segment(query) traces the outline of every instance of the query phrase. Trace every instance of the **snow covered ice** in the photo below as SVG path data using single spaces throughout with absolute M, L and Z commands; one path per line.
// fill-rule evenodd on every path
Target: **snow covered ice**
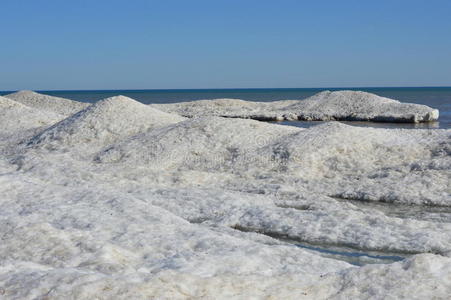
M 359 128 L 332 121 L 307 129 L 223 116 L 297 119 L 301 118 L 324 119 L 384 120 L 417 122 L 437 119 L 438 111 L 423 106 L 406 104 L 360 92 L 325 92 L 305 101 L 282 101 L 263 105 L 250 102 L 224 100 L 149 106 L 123 96 L 108 98 L 91 105 L 71 101 L 62 109 L 58 98 L 24 92 L 0 98 L 0 202 L 0 298 L 13 299 L 95 299 L 179 299 L 194 298 L 227 299 L 341 299 L 428 298 L 447 299 L 451 293 L 451 130 Z M 356 261 L 343 259 L 328 249 L 374 254 L 362 262 L 372 262 L 360 267 Z M 376 257 L 403 257 L 401 261 L 378 259 Z
M 48 112 L 53 112 L 59 114 L 63 116 L 69 116 L 79 111 L 84 108 L 85 108 L 90 104 L 70 100 L 68 99 L 41 94 L 31 91 L 20 91 L 13 93 L 4 96 L 15 101 L 34 108 Z
M 332 120 L 355 121 L 394 122 L 401 122 L 414 123 L 438 120 L 439 114 L 438 110 L 424 105 L 405 103 L 373 94 L 359 91 L 323 91 L 304 100 L 288 100 L 269 102 L 254 102 L 232 99 L 202 100 L 170 104 L 154 104 L 153 106 L 159 109 L 189 117 L 198 116 L 217 116 L 237 118 L 247 118 L 259 120 L 272 120 L 276 121 L 289 120 L 304 120 L 323 121 Z
M 146 130 L 164 126 L 182 121 L 183 117 L 159 111 L 125 96 L 116 96 L 99 101 L 67 118 L 57 123 L 30 140 L 31 144 L 56 147 L 71 147 L 75 144 L 84 147 L 93 147 L 93 144 L 104 146 L 112 143 L 122 138 L 133 135 Z

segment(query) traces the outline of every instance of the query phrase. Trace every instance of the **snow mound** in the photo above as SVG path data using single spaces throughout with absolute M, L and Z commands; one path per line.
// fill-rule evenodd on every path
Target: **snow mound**
M 424 105 L 404 103 L 391 99 L 378 96 L 374 94 L 358 91 L 325 91 L 303 100 L 289 100 L 270 102 L 255 102 L 232 99 L 203 100 L 170 104 L 154 104 L 153 106 L 166 111 L 189 117 L 198 116 L 218 116 L 238 118 L 249 118 L 259 120 L 314 120 L 318 121 L 331 120 L 364 121 L 387 122 L 413 122 L 411 123 L 434 121 L 438 119 L 439 114 L 437 110 Z
M 274 125 L 251 120 L 233 120 L 217 117 L 208 117 L 204 118 L 196 118 L 157 130 L 151 131 L 124 141 L 107 149 L 98 156 L 99 162 L 128 161 L 137 164 L 146 164 L 166 168 L 185 166 L 189 168 L 196 166 L 200 168 L 209 168 L 214 166 L 218 168 L 227 167 L 229 162 L 233 162 L 241 156 L 247 154 L 279 137 L 302 130 L 294 127 Z
M 264 103 L 255 102 L 236 99 L 222 98 L 224 99 L 201 100 L 177 103 L 165 104 L 150 104 L 154 107 L 171 111 L 177 112 L 187 117 L 214 116 L 244 118 L 251 118 L 250 116 L 258 115 L 259 113 L 265 105 Z
M 266 174 L 275 180 L 293 181 L 308 181 L 308 188 L 320 193 L 335 197 L 358 200 L 442 205 L 451 206 L 451 199 L 449 192 L 449 168 L 451 164 L 449 142 L 451 138 L 451 130 L 419 130 L 366 128 L 350 126 L 337 122 L 330 122 L 307 129 L 263 123 L 251 120 L 231 119 L 217 117 L 193 118 L 170 126 L 140 134 L 108 147 L 96 156 L 97 161 L 104 163 L 114 162 L 123 164 L 129 168 L 144 167 L 154 170 L 171 170 L 181 169 L 199 172 L 229 172 L 236 175 L 257 179 Z M 198 179 L 193 177 L 193 183 Z
M 312 188 L 317 184 L 316 191 L 343 198 L 369 201 L 374 200 L 386 202 L 397 202 L 422 204 L 451 205 L 451 197 L 449 189 L 451 158 L 451 130 L 420 130 L 364 128 L 345 125 L 337 122 L 330 122 L 300 132 L 276 143 L 269 145 L 257 153 L 257 157 L 276 157 L 281 169 L 297 177 L 312 181 Z
M 163 104 L 151 104 L 151 106 L 162 110 L 179 114 L 188 117 L 195 117 L 216 116 L 232 118 L 236 118 L 253 119 L 263 121 L 281 121 L 286 119 L 279 110 L 289 104 L 295 103 L 295 101 L 288 100 L 284 101 L 268 102 L 269 103 L 247 101 L 239 99 L 231 99 L 226 98 L 222 99 L 201 100 L 177 103 Z
M 17 131 L 19 131 L 51 125 L 61 119 L 61 116 L 54 113 L 46 113 L 32 108 L 7 98 L 0 96 L 0 127 L 2 130 L 1 134 L 11 134 Z
M 169 125 L 182 121 L 184 118 L 180 116 L 159 111 L 125 96 L 117 96 L 104 99 L 61 121 L 41 133 L 30 140 L 29 145 L 40 146 L 48 149 L 52 149 L 59 146 L 69 146 L 77 144 L 89 145 L 89 147 L 107 145 L 127 136 L 133 135 L 146 130 Z
M 413 123 L 437 120 L 439 115 L 439 111 L 424 105 L 406 103 L 402 103 L 396 100 L 378 96 L 370 93 L 359 91 L 337 91 L 333 92 L 325 91 L 286 107 L 283 109 L 290 112 L 292 111 L 298 115 L 298 119 L 305 120 L 338 120 L 361 121 L 403 122 L 413 122 Z
M 42 94 L 37 93 L 32 91 L 25 91 L 19 91 L 11 94 L 5 95 L 5 97 L 21 103 L 27 106 L 31 107 L 48 112 L 52 112 L 64 116 L 69 116 L 85 108 L 90 105 L 87 103 L 83 103 L 63 98 Z
M 230 163 L 234 164 L 238 158 L 253 153 L 255 149 L 264 146 L 273 140 L 302 130 L 298 128 L 264 123 L 252 120 L 233 120 L 217 117 L 208 117 L 204 118 L 196 118 L 157 130 L 151 131 L 126 140 L 107 149 L 98 155 L 97 159 L 101 162 L 110 162 L 127 161 L 138 165 L 143 164 L 164 169 L 184 166 L 188 168 L 195 168 L 194 166 L 204 169 L 209 168 L 228 168 Z
M 443 148 L 444 144 L 451 136 L 451 132 L 443 130 L 432 131 L 420 130 L 367 128 L 352 126 L 337 122 L 328 122 L 323 124 L 300 131 L 286 139 L 282 139 L 275 143 L 268 146 L 256 155 L 265 156 L 273 156 L 278 155 L 281 163 L 285 163 L 295 171 L 302 170 L 303 174 L 310 172 L 312 176 L 323 177 L 338 174 L 347 176 L 351 174 L 357 175 L 377 169 L 382 169 L 402 163 L 431 158 L 433 154 Z

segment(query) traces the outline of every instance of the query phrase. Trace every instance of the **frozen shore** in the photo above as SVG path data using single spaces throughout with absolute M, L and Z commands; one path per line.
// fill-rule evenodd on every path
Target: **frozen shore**
M 305 101 L 282 101 L 265 104 L 224 100 L 158 105 L 145 105 L 124 96 L 108 98 L 91 105 L 30 92 L 20 92 L 0 98 L 0 162 L 0 298 L 13 299 L 58 298 L 173 299 L 206 298 L 218 299 L 269 298 L 297 299 L 428 298 L 447 299 L 451 293 L 451 130 L 436 130 L 362 128 L 331 122 L 305 129 L 250 120 L 256 116 L 290 119 L 344 119 L 422 122 L 438 118 L 438 111 L 424 106 L 406 104 L 360 92 L 324 92 Z M 352 253 L 363 253 L 364 259 L 345 259 L 326 249 L 343 249 Z M 402 261 L 384 263 L 376 257 L 395 257 Z

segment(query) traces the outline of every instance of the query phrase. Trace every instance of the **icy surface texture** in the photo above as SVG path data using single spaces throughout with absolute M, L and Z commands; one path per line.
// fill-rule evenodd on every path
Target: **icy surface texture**
M 0 298 L 11 299 L 190 299 L 194 298 L 227 299 L 382 299 L 386 298 L 447 299 L 451 293 L 451 130 L 416 130 L 361 128 L 332 122 L 306 129 L 247 120 L 211 116 L 188 119 L 137 102 L 127 97 L 119 96 L 102 100 L 66 117 L 0 97 L 2 130 L 0 137 Z M 376 260 L 345 260 L 327 249 L 367 254 Z M 401 261 L 384 263 L 376 257 L 406 258 Z M 354 266 L 359 262 L 372 263 L 361 267 Z
M 311 120 L 322 121 L 333 120 L 391 122 L 400 122 L 417 123 L 437 120 L 439 116 L 438 110 L 424 105 L 405 103 L 373 94 L 359 91 L 323 91 L 304 100 L 289 100 L 270 102 L 254 102 L 232 99 L 203 100 L 170 104 L 152 104 L 156 108 L 188 117 L 201 116 L 218 116 L 238 118 L 247 118 L 259 120 L 272 120 L 276 121 L 287 120 Z

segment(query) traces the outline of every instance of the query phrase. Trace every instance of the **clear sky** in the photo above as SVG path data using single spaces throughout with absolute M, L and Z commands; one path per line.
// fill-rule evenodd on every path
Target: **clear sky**
M 451 86 L 451 0 L 336 1 L 244 0 L 173 1 L 115 0 L 70 1 L 60 0 L 0 0 L 0 90 L 33 89 L 154 89 L 176 88 L 319 87 L 400 86 Z

